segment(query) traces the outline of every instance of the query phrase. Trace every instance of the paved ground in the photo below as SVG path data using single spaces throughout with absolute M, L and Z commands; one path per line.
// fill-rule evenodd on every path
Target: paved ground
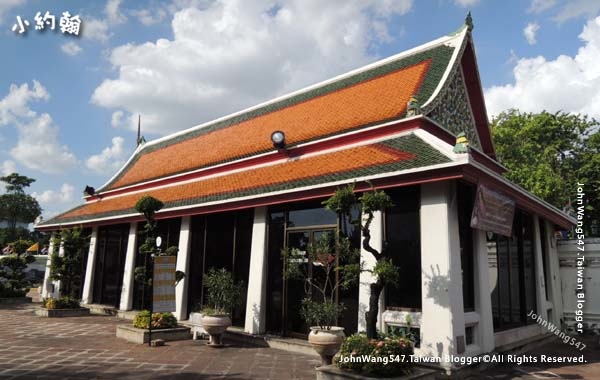
M 113 317 L 99 316 L 54 319 L 35 317 L 32 312 L 33 304 L 28 306 L 0 305 L 0 379 L 41 379 L 50 380 L 67 379 L 71 380 L 80 379 L 203 379 L 315 379 L 315 365 L 319 364 L 316 358 L 267 348 L 244 347 L 239 345 L 230 346 L 219 350 L 206 347 L 202 341 L 191 341 L 169 342 L 163 347 L 151 348 L 126 342 L 115 337 L 115 325 L 123 322 Z
M 120 323 L 127 323 L 114 317 L 100 316 L 54 319 L 35 317 L 33 311 L 35 304 L 25 305 L 0 305 L 0 379 L 44 379 L 49 380 L 74 379 L 200 379 L 204 380 L 221 378 L 234 379 L 316 379 L 314 368 L 319 362 L 313 357 L 273 349 L 234 345 L 218 350 L 206 347 L 202 341 L 192 341 L 168 342 L 167 346 L 155 348 L 128 343 L 115 337 L 115 326 Z M 502 380 L 507 379 L 531 380 L 536 379 L 573 379 L 600 380 L 600 349 L 595 338 L 589 337 L 582 340 L 588 347 L 581 352 L 558 340 L 528 353 L 539 358 L 543 354 L 553 357 L 578 356 L 583 354 L 587 363 L 572 365 L 558 363 L 550 364 L 506 364 L 482 371 L 463 373 L 464 378 L 471 380 L 480 379 Z

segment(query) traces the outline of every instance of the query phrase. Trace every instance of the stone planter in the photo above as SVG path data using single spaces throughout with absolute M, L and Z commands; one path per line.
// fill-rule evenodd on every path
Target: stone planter
M 5 298 L 0 298 L 0 304 L 18 304 L 29 303 L 33 302 L 31 297 L 7 297 Z
M 208 345 L 215 348 L 222 347 L 221 336 L 227 329 L 233 323 L 228 315 L 204 315 L 202 318 L 202 325 L 204 329 L 210 336 L 210 340 Z
M 374 380 L 376 379 L 381 380 L 381 377 L 371 377 L 343 370 L 334 365 L 328 365 L 316 368 L 317 373 L 316 380 L 343 380 L 347 379 L 358 380 Z M 438 371 L 429 368 L 413 367 L 410 374 L 394 377 L 387 377 L 386 380 L 412 380 L 416 379 L 425 380 L 431 380 L 436 379 Z
M 85 316 L 90 315 L 90 310 L 86 308 L 68 309 L 48 309 L 41 307 L 35 310 L 35 315 L 42 317 L 56 318 L 61 317 L 74 317 Z
M 192 334 L 194 340 L 196 340 L 198 335 L 203 336 L 208 335 L 205 329 L 203 328 L 202 321 L 203 314 L 199 312 L 190 312 L 188 322 L 191 326 L 191 330 Z
M 321 357 L 323 366 L 331 365 L 333 356 L 338 352 L 345 337 L 343 330 L 343 327 L 334 326 L 329 329 L 323 329 L 319 327 L 313 326 L 307 339 L 314 349 Z
M 140 344 L 149 343 L 149 329 L 141 329 L 128 325 L 118 325 L 116 331 L 116 336 L 133 343 Z M 159 329 L 152 329 L 152 340 L 161 339 L 164 341 L 174 341 L 191 339 L 190 328 L 188 327 L 175 327 L 177 328 Z

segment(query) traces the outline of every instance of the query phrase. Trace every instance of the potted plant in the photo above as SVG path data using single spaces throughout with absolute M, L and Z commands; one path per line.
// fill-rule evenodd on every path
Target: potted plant
M 209 346 L 214 347 L 222 347 L 221 336 L 231 324 L 231 320 L 230 315 L 234 307 L 238 305 L 241 299 L 242 283 L 236 283 L 231 273 L 225 269 L 218 269 L 211 268 L 203 278 L 203 283 L 206 290 L 206 303 L 202 311 L 202 325 L 204 329 L 210 336 Z

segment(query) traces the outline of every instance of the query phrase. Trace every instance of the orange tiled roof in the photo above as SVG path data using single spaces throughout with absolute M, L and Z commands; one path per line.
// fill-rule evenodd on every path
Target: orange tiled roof
M 358 126 L 396 117 L 404 113 L 410 96 L 416 93 L 429 66 L 430 61 L 423 61 L 410 67 L 325 95 L 221 129 L 180 142 L 141 156 L 130 169 L 109 187 L 116 188 L 147 180 L 185 171 L 234 158 L 271 149 L 270 134 L 276 130 L 283 130 L 286 135 L 286 143 L 292 144 L 343 131 Z
M 320 176 L 353 169 L 367 165 L 380 164 L 410 157 L 408 153 L 398 152 L 394 155 L 388 150 L 379 148 L 375 146 L 365 146 L 333 153 L 323 156 L 318 156 L 280 164 L 208 179 L 201 181 L 154 190 L 149 192 L 149 194 L 165 202 L 183 199 L 237 191 L 260 186 L 267 186 L 274 183 L 287 182 L 314 176 Z M 65 218 L 88 215 L 103 212 L 132 208 L 141 195 L 137 193 L 88 204 L 83 207 L 61 216 Z
M 125 195 L 105 198 L 94 202 L 90 202 L 63 214 L 43 224 L 56 224 L 87 220 L 110 215 L 136 213 L 134 206 L 138 199 L 146 193 L 165 202 L 165 208 L 197 204 L 217 199 L 235 198 L 236 196 L 253 195 L 284 189 L 291 189 L 317 183 L 326 183 L 361 175 L 376 174 L 382 171 L 395 171 L 403 168 L 416 167 L 448 161 L 446 157 L 442 155 L 414 135 L 409 135 L 385 142 L 351 148 L 339 151 L 287 161 L 272 165 L 200 180 L 192 182 Z M 344 175 L 353 172 L 351 177 Z

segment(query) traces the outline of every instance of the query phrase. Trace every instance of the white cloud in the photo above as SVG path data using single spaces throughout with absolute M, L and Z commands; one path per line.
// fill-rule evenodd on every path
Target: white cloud
M 103 107 L 126 111 L 129 129 L 136 129 L 137 114 L 142 114 L 142 131 L 164 134 L 185 128 L 246 107 L 359 66 L 375 59 L 369 52 L 369 46 L 391 39 L 385 27 L 394 15 L 402 15 L 411 10 L 412 0 L 361 0 L 324 2 L 316 0 L 281 0 L 275 8 L 273 2 L 224 0 L 217 2 L 194 2 L 200 8 L 187 8 L 176 12 L 171 22 L 174 38 L 120 46 L 112 50 L 109 60 L 119 73 L 117 78 L 104 80 L 93 93 L 92 102 Z
M 553 7 L 557 4 L 558 0 L 531 0 L 530 8 L 529 8 L 528 12 L 537 14 L 549 9 Z
M 526 27 L 523 29 L 523 33 L 527 41 L 530 45 L 533 45 L 537 43 L 536 36 L 537 33 L 540 28 L 540 25 L 534 22 L 535 23 L 528 23 Z
M 567 112 L 586 114 L 598 119 L 600 118 L 600 57 L 600 17 L 588 21 L 579 37 L 584 42 L 574 57 L 562 55 L 553 60 L 548 60 L 542 56 L 531 58 L 520 58 L 514 68 L 514 83 L 488 88 L 485 92 L 486 103 L 490 116 L 498 115 L 501 111 L 511 108 L 517 108 L 526 112 L 539 112 L 543 110 L 554 112 L 561 110 Z
M 81 37 L 105 43 L 109 39 L 110 35 L 108 30 L 109 26 L 106 20 L 104 20 L 93 18 L 89 18 L 85 17 L 87 18 L 83 18 L 81 29 Z
M 112 24 L 120 24 L 124 23 L 128 18 L 120 11 L 119 7 L 122 0 L 108 0 L 105 7 L 105 14 L 106 12 L 108 22 Z
M 44 113 L 40 115 L 29 107 L 30 102 L 38 100 L 45 100 L 50 97 L 49 93 L 39 82 L 34 80 L 31 89 L 27 83 L 19 86 L 12 84 L 7 95 L 0 100 L 0 125 L 8 125 L 16 127 L 18 138 L 17 145 L 10 150 L 11 157 L 28 168 L 38 170 L 45 173 L 59 173 L 71 167 L 76 163 L 76 159 L 66 146 L 60 145 L 58 138 L 58 127 L 53 126 L 51 115 Z
M 565 3 L 557 14 L 554 18 L 554 20 L 560 23 L 571 19 L 583 16 L 591 18 L 597 16 L 600 11 L 600 1 L 596 0 L 570 0 Z
M 1 168 L 2 175 L 4 176 L 17 172 L 17 168 L 15 163 L 11 160 L 7 160 L 2 163 Z
M 153 8 L 152 10 L 148 9 L 133 10 L 131 13 L 134 17 L 136 17 L 139 22 L 146 26 L 156 24 L 163 21 L 167 16 L 167 11 L 162 8 Z
M 111 126 L 116 128 L 122 126 L 123 124 L 123 119 L 124 115 L 123 111 L 114 111 L 111 117 Z
M 61 49 L 64 53 L 68 55 L 73 56 L 80 54 L 83 50 L 78 44 L 72 41 L 66 43 L 61 45 Z
M 2 0 L 0 3 L 0 24 L 3 20 L 5 15 L 12 9 L 24 4 L 26 0 Z M 16 19 L 16 14 L 15 17 Z
M 124 138 L 116 136 L 112 140 L 112 146 L 106 148 L 99 154 L 90 156 L 86 161 L 87 168 L 99 174 L 109 174 L 114 172 L 120 168 L 124 164 L 126 156 L 126 152 L 124 148 Z
M 0 125 L 6 125 L 14 123 L 21 118 L 31 118 L 36 116 L 36 112 L 35 112 L 29 108 L 28 103 L 35 100 L 45 100 L 49 99 L 49 95 L 47 91 L 37 80 L 33 80 L 33 85 L 31 89 L 27 83 L 23 83 L 20 87 L 12 83 L 9 89 L 9 94 L 0 100 Z
M 13 158 L 24 165 L 28 168 L 37 170 L 46 173 L 60 173 L 69 169 L 75 165 L 77 161 L 75 157 L 66 146 L 60 144 L 58 140 L 58 128 L 52 125 L 52 119 L 49 114 L 45 113 L 35 118 L 31 122 L 19 125 L 18 130 L 19 139 L 17 145 L 9 151 Z
M 70 203 L 74 201 L 74 186 L 64 182 L 59 191 L 51 190 L 47 190 L 40 193 L 35 192 L 31 195 L 37 199 L 40 204 L 45 205 L 53 205 L 57 203 Z
M 454 0 L 455 4 L 465 8 L 473 6 L 479 3 L 481 1 L 479 0 Z

